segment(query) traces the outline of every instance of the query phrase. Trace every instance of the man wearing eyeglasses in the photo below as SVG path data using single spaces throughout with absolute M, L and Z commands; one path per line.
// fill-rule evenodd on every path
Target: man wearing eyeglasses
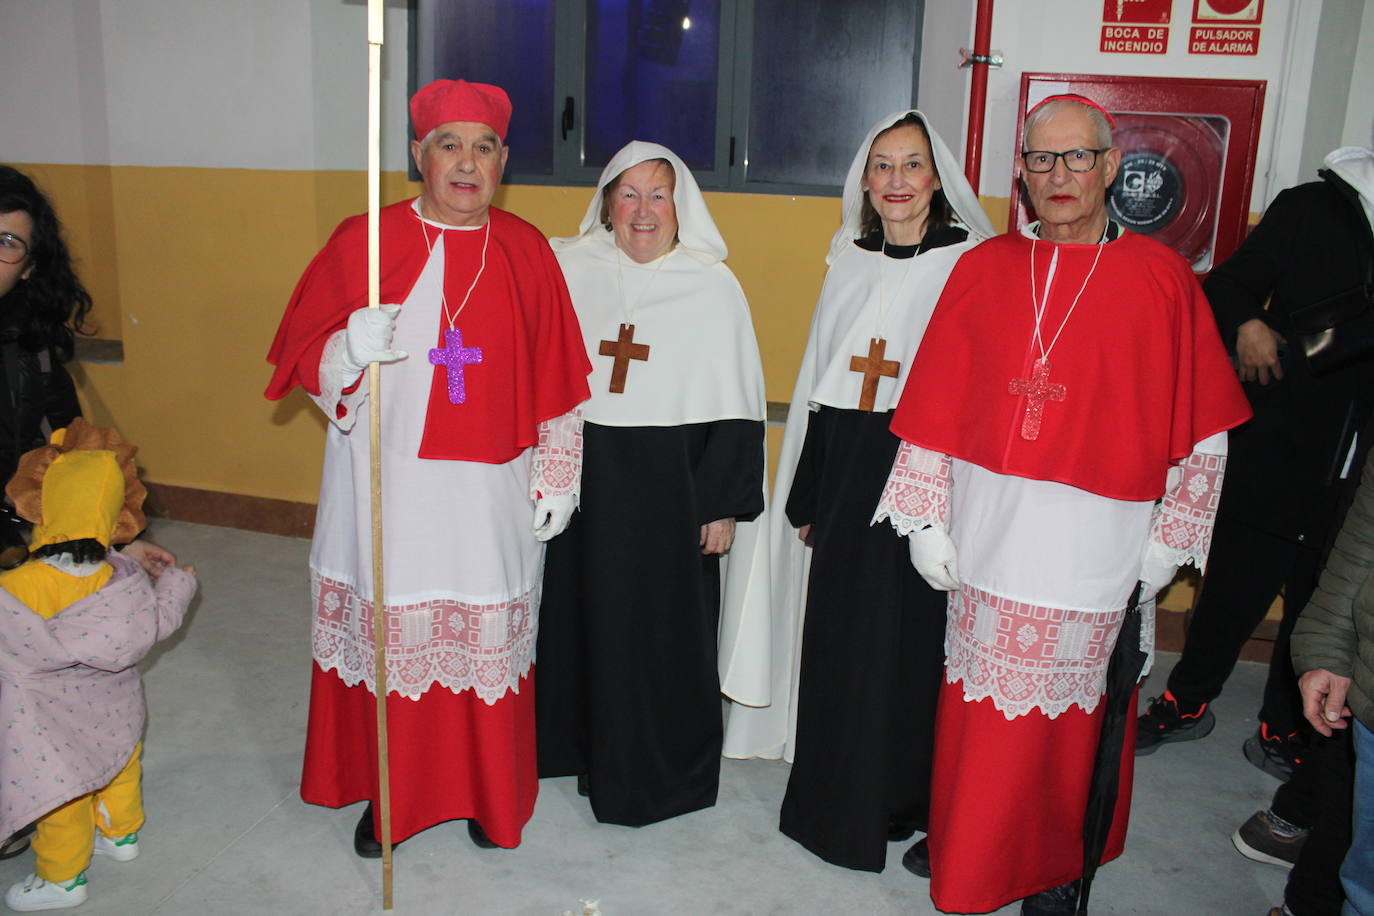
M 1085 813 L 1107 701 L 1107 667 L 1135 594 L 1151 613 L 1153 597 L 1183 562 L 1205 563 L 1225 458 L 1226 432 L 1250 414 L 1204 298 L 1187 264 L 1165 245 L 1122 229 L 1108 218 L 1105 195 L 1120 168 L 1110 113 L 1082 96 L 1056 96 L 1028 114 L 1019 171 L 1038 219 L 1024 230 L 991 239 L 963 256 L 949 279 L 915 360 L 891 427 L 904 441 L 876 514 L 909 534 L 913 564 L 931 584 L 951 591 L 946 637 L 946 675 L 939 700 L 929 835 L 903 858 L 910 871 L 932 875 L 931 896 L 941 911 L 988 912 L 1021 898 L 1024 914 L 1072 914 L 1077 907 L 1084 864 Z M 1093 865 L 1122 853 L 1134 756 L 1123 753 L 1115 804 L 1106 795 L 1099 839 L 1106 849 Z M 1123 706 L 1133 692 L 1135 677 L 1110 691 Z M 1149 626 L 1122 639 L 1153 643 Z M 1135 715 L 1118 715 L 1122 730 L 1132 731 Z M 1109 784 L 1117 766 L 1101 766 Z

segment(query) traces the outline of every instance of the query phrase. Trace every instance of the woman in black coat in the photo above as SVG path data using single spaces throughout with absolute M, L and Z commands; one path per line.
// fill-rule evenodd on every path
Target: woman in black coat
M 76 275 L 52 205 L 27 176 L 12 167 L 0 166 L 0 483 L 11 478 L 20 455 L 45 443 L 50 430 L 61 428 L 81 413 L 74 386 L 64 364 L 73 358 L 74 332 L 90 333 L 85 323 L 92 306 L 91 297 Z M 0 520 L 0 568 L 13 568 L 26 558 L 21 522 L 5 504 Z

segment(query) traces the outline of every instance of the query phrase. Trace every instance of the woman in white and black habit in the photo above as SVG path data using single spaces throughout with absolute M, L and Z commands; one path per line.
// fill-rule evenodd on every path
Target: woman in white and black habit
M 905 839 L 926 825 L 934 709 L 942 669 L 946 594 L 929 587 L 911 565 L 906 542 L 884 526 L 869 526 L 900 441 L 887 428 L 930 314 L 959 255 L 994 232 L 949 151 L 919 111 L 901 111 L 878 121 L 859 147 L 844 184 L 842 223 L 831 242 L 827 272 L 792 401 L 774 494 L 791 528 L 775 517 L 773 526 L 774 676 L 771 709 L 732 709 L 726 751 L 731 756 L 783 756 L 794 761 L 779 823 L 782 831 L 828 862 L 857 869 L 883 870 L 889 840 Z
M 553 240 L 594 367 L 585 418 L 580 507 L 567 531 L 549 543 L 537 651 L 536 706 L 540 776 L 576 775 L 598 821 L 638 826 L 710 806 L 716 801 L 722 737 L 721 693 L 745 703 L 767 703 L 767 601 L 746 607 L 743 583 L 767 575 L 767 549 L 759 543 L 764 502 L 764 401 L 762 371 L 748 307 L 738 283 L 723 262 L 726 248 L 686 164 L 664 146 L 635 141 L 623 148 L 604 170 L 578 237 Z

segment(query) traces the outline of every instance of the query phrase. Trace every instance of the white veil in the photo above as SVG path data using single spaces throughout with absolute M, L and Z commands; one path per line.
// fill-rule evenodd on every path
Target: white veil
M 841 224 L 832 238 L 826 260 L 829 266 L 854 240 L 863 237 L 860 221 L 863 200 L 862 177 L 871 147 L 878 134 L 910 115 L 917 117 L 924 127 L 929 140 L 943 192 L 951 207 L 955 222 L 969 230 L 971 237 L 989 238 L 996 234 L 980 204 L 977 195 L 964 176 L 955 157 L 921 111 L 910 109 L 889 114 L 874 125 L 859 146 L 846 176 L 843 188 Z

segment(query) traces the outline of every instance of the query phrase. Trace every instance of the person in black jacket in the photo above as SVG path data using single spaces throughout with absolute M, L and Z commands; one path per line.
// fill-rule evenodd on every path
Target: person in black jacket
M 63 365 L 73 357 L 74 331 L 88 332 L 85 322 L 93 304 L 90 296 L 75 273 L 52 206 L 29 178 L 14 168 L 0 165 L 0 481 L 11 478 L 20 455 L 45 443 L 49 431 L 64 427 L 81 412 L 74 385 Z M 21 523 L 5 505 L 0 520 L 0 569 L 18 566 L 27 556 Z
M 1150 754 L 1165 743 L 1206 737 L 1216 722 L 1209 707 L 1234 667 L 1242 647 L 1282 589 L 1284 608 L 1255 734 L 1244 743 L 1245 756 L 1256 766 L 1284 781 L 1267 810 L 1255 814 L 1232 837 L 1237 849 L 1249 858 L 1281 865 L 1296 863 L 1309 831 L 1332 812 L 1339 821 L 1342 793 L 1349 798 L 1349 747 L 1310 737 L 1289 652 L 1289 637 L 1298 615 L 1314 591 L 1322 564 L 1351 500 L 1374 435 L 1374 350 L 1353 353 L 1342 365 L 1314 368 L 1302 351 L 1303 309 L 1339 298 L 1374 309 L 1369 299 L 1374 273 L 1374 151 L 1349 146 L 1329 154 L 1319 180 L 1282 191 L 1238 251 L 1207 278 L 1204 287 L 1254 410 L 1254 419 L 1231 433 L 1227 470 L 1207 572 L 1181 657 L 1164 690 L 1139 720 L 1136 754 Z M 1286 900 L 1304 913 L 1335 912 L 1341 901 L 1334 868 L 1306 867 L 1294 869 Z

